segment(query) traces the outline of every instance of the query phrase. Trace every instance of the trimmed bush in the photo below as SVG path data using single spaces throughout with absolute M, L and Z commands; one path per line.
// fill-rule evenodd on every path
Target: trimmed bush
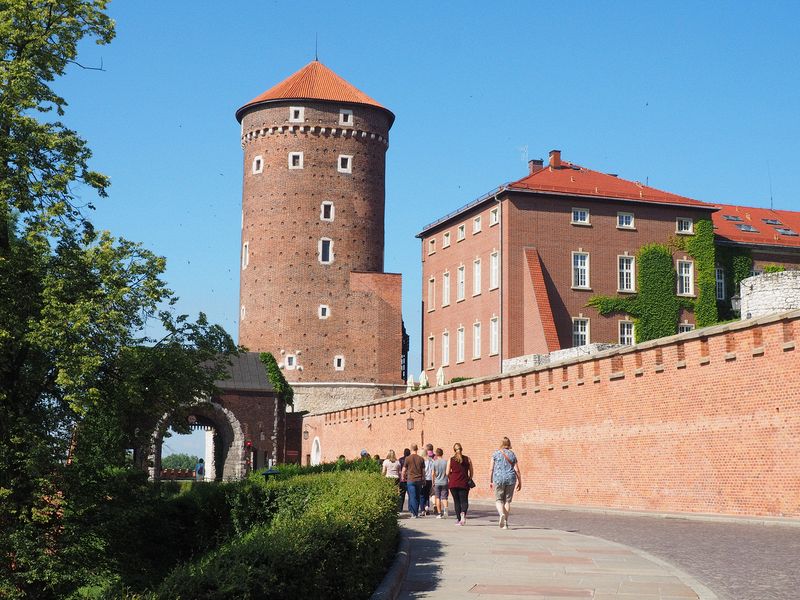
M 377 586 L 393 554 L 398 532 L 396 513 L 397 491 L 392 481 L 370 473 L 348 472 L 300 476 L 284 481 L 261 482 L 255 478 L 236 486 L 232 494 L 232 519 L 237 532 L 246 531 L 200 559 L 176 568 L 156 590 L 157 597 L 170 599 L 279 598 L 312 597 L 338 599 L 368 598 Z

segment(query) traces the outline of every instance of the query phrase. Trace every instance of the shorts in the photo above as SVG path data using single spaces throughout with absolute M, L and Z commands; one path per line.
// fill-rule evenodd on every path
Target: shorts
M 434 485 L 434 496 L 438 499 L 443 500 L 447 500 L 449 496 L 449 490 L 447 484 L 441 485 Z
M 495 492 L 495 500 L 505 503 L 511 502 L 513 497 L 514 491 L 516 484 L 503 485 L 501 484 L 495 484 L 494 488 Z

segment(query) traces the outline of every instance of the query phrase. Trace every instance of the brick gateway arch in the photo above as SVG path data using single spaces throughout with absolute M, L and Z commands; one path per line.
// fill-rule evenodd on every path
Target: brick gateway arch
M 220 392 L 212 398 L 199 401 L 189 412 L 192 423 L 198 427 L 213 428 L 215 466 L 213 474 L 210 470 L 206 473 L 206 479 L 229 480 L 241 479 L 252 471 L 266 467 L 271 462 L 286 462 L 286 407 L 284 402 L 277 398 L 258 354 L 249 352 L 232 357 L 232 363 L 228 369 L 229 378 L 215 382 Z M 157 480 L 161 478 L 161 461 L 164 434 L 173 420 L 173 415 L 169 414 L 164 417 L 154 433 L 149 451 L 149 472 L 152 479 Z

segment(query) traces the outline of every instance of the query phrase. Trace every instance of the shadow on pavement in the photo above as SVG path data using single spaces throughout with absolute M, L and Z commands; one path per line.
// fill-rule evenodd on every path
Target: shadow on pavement
M 430 534 L 420 532 L 408 529 L 408 535 L 411 547 L 409 567 L 401 591 L 400 598 L 416 598 L 436 589 L 439 583 L 441 570 L 439 559 L 442 553 L 442 544 Z

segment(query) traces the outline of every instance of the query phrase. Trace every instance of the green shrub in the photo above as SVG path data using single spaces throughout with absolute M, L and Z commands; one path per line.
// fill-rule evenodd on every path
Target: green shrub
M 455 377 L 450 380 L 451 384 L 469 380 L 472 378 L 468 377 Z
M 764 273 L 770 273 L 783 272 L 786 270 L 784 266 L 780 265 L 770 264 L 771 265 L 766 265 L 763 270 L 764 270 Z
M 237 486 L 233 494 L 236 515 L 233 519 L 238 530 L 261 518 L 266 519 L 200 559 L 176 568 L 156 590 L 157 597 L 171 599 L 274 598 L 316 597 L 336 599 L 367 598 L 377 586 L 393 554 L 397 539 L 396 488 L 390 480 L 368 473 L 351 472 L 301 476 L 285 481 L 262 482 L 254 478 Z M 252 518 L 244 514 L 249 503 L 258 517 Z

